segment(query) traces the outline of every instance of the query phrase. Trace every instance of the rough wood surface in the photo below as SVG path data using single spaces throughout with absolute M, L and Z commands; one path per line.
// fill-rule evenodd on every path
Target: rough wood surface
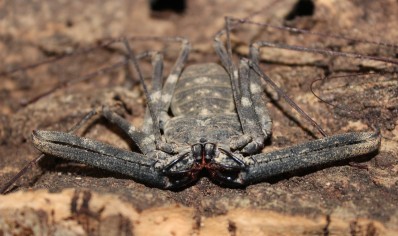
M 237 208 L 218 216 L 201 216 L 194 208 L 173 204 L 160 207 L 151 208 L 141 211 L 129 203 L 121 200 L 114 195 L 92 193 L 88 191 L 81 191 L 68 189 L 58 193 L 48 193 L 42 190 L 30 192 L 20 192 L 11 194 L 7 196 L 0 196 L 0 233 L 16 235 L 146 235 L 320 235 L 324 234 L 337 235 L 396 235 L 398 231 L 387 229 L 379 222 L 361 218 L 343 219 L 335 217 L 325 216 L 310 217 L 286 215 L 269 211 L 260 211 L 253 208 Z
M 312 81 L 327 72 L 336 75 L 343 73 L 356 73 L 367 69 L 378 70 L 385 65 L 368 61 L 322 57 L 282 50 L 266 49 L 262 52 L 263 68 L 298 104 L 321 124 L 330 134 L 369 129 L 369 125 L 379 125 L 383 136 L 380 152 L 361 158 L 360 167 L 344 163 L 325 169 L 313 170 L 241 189 L 229 189 L 214 184 L 204 177 L 193 186 L 178 192 L 151 189 L 124 176 L 56 159 L 47 158 L 18 182 L 16 192 L 0 198 L 0 233 L 17 232 L 27 235 L 31 232 L 54 232 L 65 229 L 73 234 L 89 234 L 92 226 L 97 233 L 115 229 L 115 235 L 122 231 L 127 234 L 161 227 L 164 233 L 203 234 L 210 232 L 235 235 L 251 232 L 270 234 L 284 233 L 323 234 L 326 230 L 331 233 L 383 235 L 396 233 L 398 222 L 398 91 L 397 76 L 393 74 L 360 76 L 326 81 L 317 86 L 316 91 L 324 98 L 338 107 L 330 107 L 317 100 L 309 89 Z M 146 0 L 98 1 L 93 0 L 70 3 L 62 1 L 0 1 L 0 71 L 35 62 L 53 55 L 57 55 L 94 44 L 101 39 L 123 35 L 185 36 L 194 44 L 189 63 L 218 61 L 212 47 L 212 35 L 223 27 L 224 15 L 243 17 L 269 3 L 262 0 L 254 1 L 189 1 L 187 11 L 183 14 L 165 13 L 151 16 Z M 103 105 L 117 106 L 126 118 L 137 124 L 142 122 L 145 101 L 139 86 L 127 87 L 123 70 L 119 70 L 87 82 L 68 87 L 27 106 L 21 106 L 20 102 L 31 98 L 60 82 L 81 76 L 121 58 L 116 49 L 106 50 L 102 49 L 89 54 L 77 55 L 55 63 L 1 77 L 0 90 L 0 179 L 2 184 L 39 153 L 31 145 L 30 133 L 34 129 L 65 130 L 93 108 Z M 392 0 L 374 1 L 340 1 L 316 0 L 314 14 L 297 18 L 285 24 L 331 34 L 344 34 L 356 38 L 394 43 L 398 37 L 398 3 Z M 397 48 L 384 49 L 377 45 L 367 45 L 313 36 L 294 36 L 278 31 L 246 25 L 233 36 L 234 52 L 246 56 L 248 41 L 263 39 L 299 45 L 325 47 L 380 56 L 397 57 Z M 270 90 L 266 88 L 272 100 L 268 105 L 274 120 L 273 137 L 264 151 L 285 147 L 319 137 L 316 131 L 304 121 Z M 129 149 L 119 132 L 102 120 L 93 122 L 79 134 Z M 291 12 L 296 1 L 286 0 L 275 4 L 258 16 L 254 20 L 280 23 Z M 178 50 L 172 45 L 142 43 L 134 46 L 137 51 L 149 49 L 166 49 L 166 72 L 169 68 Z M 88 209 L 80 208 L 85 190 L 91 196 Z M 150 76 L 150 64 L 143 62 L 144 71 Z M 77 195 L 78 206 L 74 211 L 71 205 Z M 46 189 L 56 194 L 50 194 L 41 189 Z M 153 215 L 165 215 L 158 219 Z M 51 221 L 57 222 L 52 229 Z

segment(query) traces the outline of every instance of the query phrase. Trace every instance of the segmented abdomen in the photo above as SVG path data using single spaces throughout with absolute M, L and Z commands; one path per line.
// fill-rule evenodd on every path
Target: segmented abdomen
M 235 107 L 232 92 L 230 79 L 224 68 L 217 64 L 213 63 L 204 64 L 192 65 L 186 68 L 179 79 L 172 99 L 171 108 L 174 116 L 179 116 L 183 115 L 187 116 L 204 115 L 214 114 L 233 113 L 235 112 Z
M 186 116 L 174 117 L 165 124 L 165 136 L 167 141 L 171 142 L 188 144 L 191 145 L 199 142 L 202 137 L 208 142 L 228 144 L 231 137 L 235 136 L 242 135 L 241 126 L 238 117 L 236 113 L 230 113 L 228 114 L 220 114 L 191 116 Z

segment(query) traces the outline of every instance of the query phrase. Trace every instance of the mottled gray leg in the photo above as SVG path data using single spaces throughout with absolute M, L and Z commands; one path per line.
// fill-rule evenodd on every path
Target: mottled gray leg
M 152 64 L 153 68 L 152 77 L 152 89 L 150 93 L 151 99 L 154 103 L 156 116 L 159 117 L 160 113 L 160 108 L 163 78 L 163 55 L 157 52 L 152 53 Z M 144 121 L 142 129 L 143 132 L 148 134 L 153 133 L 152 128 L 153 126 L 151 117 L 149 111 L 148 107 L 147 107 L 144 119 Z M 163 124 L 159 124 L 161 129 Z
M 353 157 L 366 154 L 375 151 L 379 148 L 381 138 L 379 130 L 375 132 L 356 132 L 330 136 L 291 147 L 269 153 L 260 154 L 251 156 L 255 163 L 248 166 L 237 181 L 242 184 L 248 184 L 256 182 L 260 182 L 270 177 L 290 172 L 331 163 L 336 161 L 349 159 Z M 262 72 L 258 65 L 258 61 L 259 49 L 263 42 L 259 42 L 252 45 L 250 50 L 251 54 L 251 58 L 250 66 L 258 75 L 265 79 L 269 83 L 273 82 Z M 311 118 L 306 117 L 311 123 L 316 124 Z M 290 104 L 292 100 L 286 99 Z M 320 132 L 323 134 L 325 133 L 319 128 Z M 287 96 L 283 94 L 281 96 Z
M 256 161 L 247 168 L 237 181 L 242 184 L 247 185 L 252 183 L 264 181 L 268 178 L 279 175 L 318 166 L 326 165 L 341 160 L 346 160 L 358 156 L 367 154 L 375 151 L 379 148 L 381 139 L 380 131 L 374 132 L 356 132 L 337 135 L 312 141 L 269 153 L 263 153 L 251 156 Z
M 33 143 L 37 149 L 46 154 L 104 169 L 119 173 L 125 174 L 132 177 L 142 183 L 161 188 L 167 188 L 169 184 L 167 178 L 160 175 L 158 171 L 155 171 L 153 167 L 157 160 L 154 156 L 149 156 L 121 149 L 96 141 L 74 135 L 70 132 L 75 132 L 96 115 L 99 114 L 106 118 L 111 123 L 116 125 L 129 135 L 144 152 L 151 148 L 145 145 L 145 141 L 146 137 L 141 133 L 136 131 L 134 127 L 124 119 L 106 107 L 99 109 L 95 109 L 90 112 L 76 125 L 68 133 L 55 131 L 34 131 L 32 135 L 33 139 Z
M 163 121 L 159 118 L 160 116 L 161 108 L 162 104 L 161 104 L 163 76 L 163 55 L 157 52 L 153 54 L 152 59 L 153 72 L 152 75 L 152 90 L 150 94 L 154 109 L 156 119 L 159 124 L 159 129 L 162 130 L 163 128 Z M 165 139 L 161 136 L 162 139 L 155 142 L 156 146 L 155 148 L 170 154 L 174 154 L 177 153 L 177 148 L 175 144 L 167 143 Z M 143 128 L 143 132 L 149 135 L 154 133 L 153 126 L 153 121 L 151 118 L 150 111 L 147 106 L 147 108 L 144 120 Z M 150 137 L 154 137 L 153 135 Z
M 258 152 L 263 148 L 265 139 L 269 134 L 271 124 L 266 108 L 262 109 L 258 107 L 264 102 L 258 101 L 253 101 L 254 98 L 258 100 L 259 94 L 258 87 L 254 86 L 255 84 L 250 77 L 251 72 L 247 63 L 243 61 L 241 61 L 239 73 L 232 61 L 231 57 L 221 41 L 220 37 L 225 31 L 221 31 L 216 36 L 214 40 L 214 47 L 224 67 L 227 71 L 231 79 L 231 85 L 236 108 L 242 127 L 244 135 L 232 138 L 230 145 L 232 149 L 241 149 L 241 152 L 247 154 L 252 154 Z M 264 116 L 265 113 L 264 121 L 260 120 L 257 112 Z M 252 91 L 252 89 L 255 95 L 253 98 Z
M 167 119 L 169 118 L 168 113 L 170 106 L 171 100 L 174 93 L 175 87 L 178 79 L 187 60 L 191 47 L 189 42 L 187 39 L 180 37 L 134 37 L 129 40 L 136 40 L 140 41 L 151 40 L 167 42 L 177 42 L 181 43 L 181 48 L 180 53 L 162 89 L 162 93 L 160 109 L 160 120 Z M 161 59 L 154 59 L 152 63 L 160 65 L 162 61 Z M 155 69 L 154 68 L 154 74 L 156 71 L 161 72 Z
M 251 83 L 251 71 L 247 62 L 241 59 L 239 69 L 239 88 L 236 89 L 240 91 L 241 96 L 238 102 L 240 103 L 239 108 L 240 119 L 244 133 L 244 136 L 238 137 L 237 142 L 232 144 L 237 145 L 231 147 L 235 149 L 241 149 L 241 152 L 247 154 L 252 154 L 257 153 L 264 147 L 265 135 L 262 130 L 259 118 L 255 110 L 255 106 L 253 98 L 250 87 Z M 248 143 L 247 140 L 251 140 Z
M 147 153 L 156 149 L 154 141 L 154 135 L 152 134 L 146 134 L 136 129 L 136 127 L 132 124 L 114 112 L 109 109 L 108 107 L 104 107 L 101 112 L 101 115 L 105 118 L 111 123 L 117 126 L 118 127 L 125 133 L 129 136 L 138 147 L 143 154 L 147 154 Z
M 170 118 L 168 112 L 170 108 L 171 100 L 175 90 L 175 87 L 180 76 L 183 68 L 188 58 L 190 50 L 190 45 L 189 41 L 183 38 L 175 38 L 181 42 L 181 50 L 179 56 L 174 65 L 172 69 L 170 74 L 166 80 L 164 86 L 162 90 L 161 105 L 160 119 L 160 123 L 163 124 Z
M 250 66 L 255 73 L 257 74 L 256 76 L 263 78 L 264 81 L 268 84 L 291 106 L 306 120 L 314 126 L 323 136 L 327 136 L 325 131 L 309 116 L 281 89 L 263 72 L 259 66 L 259 60 L 260 48 L 267 45 L 268 43 L 264 41 L 254 42 L 250 47 L 250 56 L 251 60 L 250 62 Z
M 161 133 L 160 124 L 159 126 L 160 121 L 157 108 L 159 104 L 154 103 L 145 83 L 139 65 L 127 40 L 125 40 L 124 43 L 129 55 L 130 60 L 134 67 L 137 73 L 144 91 L 145 96 L 147 101 L 147 108 L 149 112 L 152 123 L 152 132 L 148 133 L 151 139 L 153 134 L 154 140 L 148 140 L 156 145 L 156 150 L 159 150 L 169 154 L 173 154 L 177 153 L 177 149 L 176 145 L 170 144 L 165 142 L 164 138 Z M 161 77 L 161 69 L 159 74 L 155 69 L 155 76 L 158 77 L 154 80 L 159 80 Z M 158 60 L 158 64 L 162 65 L 161 60 Z
M 158 124 L 159 130 L 163 130 L 163 125 L 169 118 L 168 112 L 170 105 L 172 96 L 174 92 L 176 84 L 187 59 L 190 49 L 190 44 L 186 39 L 177 37 L 175 38 L 166 38 L 165 40 L 179 41 L 182 46 L 180 54 L 173 67 L 170 74 L 167 79 L 162 90 L 163 76 L 163 58 L 161 54 L 156 52 L 152 54 L 152 63 L 153 67 L 152 82 L 152 90 L 150 95 L 145 95 L 151 99 L 147 98 L 148 102 L 147 110 L 145 115 L 143 127 L 142 129 L 144 133 L 149 134 L 157 133 L 158 131 L 154 129 L 154 119 Z M 156 149 L 172 154 L 176 153 L 176 146 L 168 143 L 164 140 L 162 135 L 154 138 L 153 142 L 156 143 Z M 154 114 L 152 116 L 150 106 L 152 106 Z M 143 87 L 145 91 L 145 85 L 142 80 Z M 129 57 L 133 59 L 133 55 Z M 138 64 L 136 69 L 138 70 Z
M 107 170 L 127 175 L 132 177 L 137 181 L 149 185 L 161 188 L 167 188 L 169 185 L 168 179 L 153 167 L 157 160 L 153 157 L 121 149 L 96 141 L 66 133 L 54 131 L 33 131 L 33 143 L 37 149 L 46 154 L 81 163 Z
M 266 102 L 264 90 L 262 83 L 258 74 L 251 70 L 250 77 L 250 90 L 252 97 L 253 105 L 262 130 L 265 137 L 266 138 L 270 137 L 272 130 L 272 122 L 269 111 L 268 110 L 266 106 Z

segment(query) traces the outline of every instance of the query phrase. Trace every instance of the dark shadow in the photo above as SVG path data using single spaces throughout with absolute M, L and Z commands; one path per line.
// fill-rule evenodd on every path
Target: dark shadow
M 151 11 L 155 12 L 172 11 L 176 13 L 180 14 L 184 12 L 186 8 L 186 0 L 171 0 L 173 1 L 167 0 L 149 0 L 149 3 Z
M 46 168 L 50 168 L 48 169 L 55 172 L 68 173 L 72 173 L 73 175 L 85 177 L 83 176 L 89 176 L 95 178 L 110 178 L 110 177 L 118 179 L 132 179 L 131 177 L 126 175 L 115 172 L 102 169 L 95 167 L 93 167 L 75 162 L 65 160 L 58 157 L 50 156 L 49 155 L 47 159 L 54 159 L 56 164 L 52 166 L 44 165 L 46 164 L 40 165 Z
M 285 20 L 289 21 L 293 20 L 298 17 L 305 16 L 311 16 L 314 14 L 315 10 L 315 5 L 312 0 L 299 0 L 294 6 L 292 10 L 285 16 Z

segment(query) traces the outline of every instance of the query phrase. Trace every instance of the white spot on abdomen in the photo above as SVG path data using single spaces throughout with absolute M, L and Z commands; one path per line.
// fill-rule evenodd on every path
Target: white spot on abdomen
M 241 101 L 242 105 L 242 106 L 247 107 L 248 107 L 252 106 L 252 102 L 246 97 L 242 97 Z
M 258 93 L 262 91 L 262 88 L 258 85 L 254 83 L 250 83 L 250 90 L 254 95 L 254 93 Z

